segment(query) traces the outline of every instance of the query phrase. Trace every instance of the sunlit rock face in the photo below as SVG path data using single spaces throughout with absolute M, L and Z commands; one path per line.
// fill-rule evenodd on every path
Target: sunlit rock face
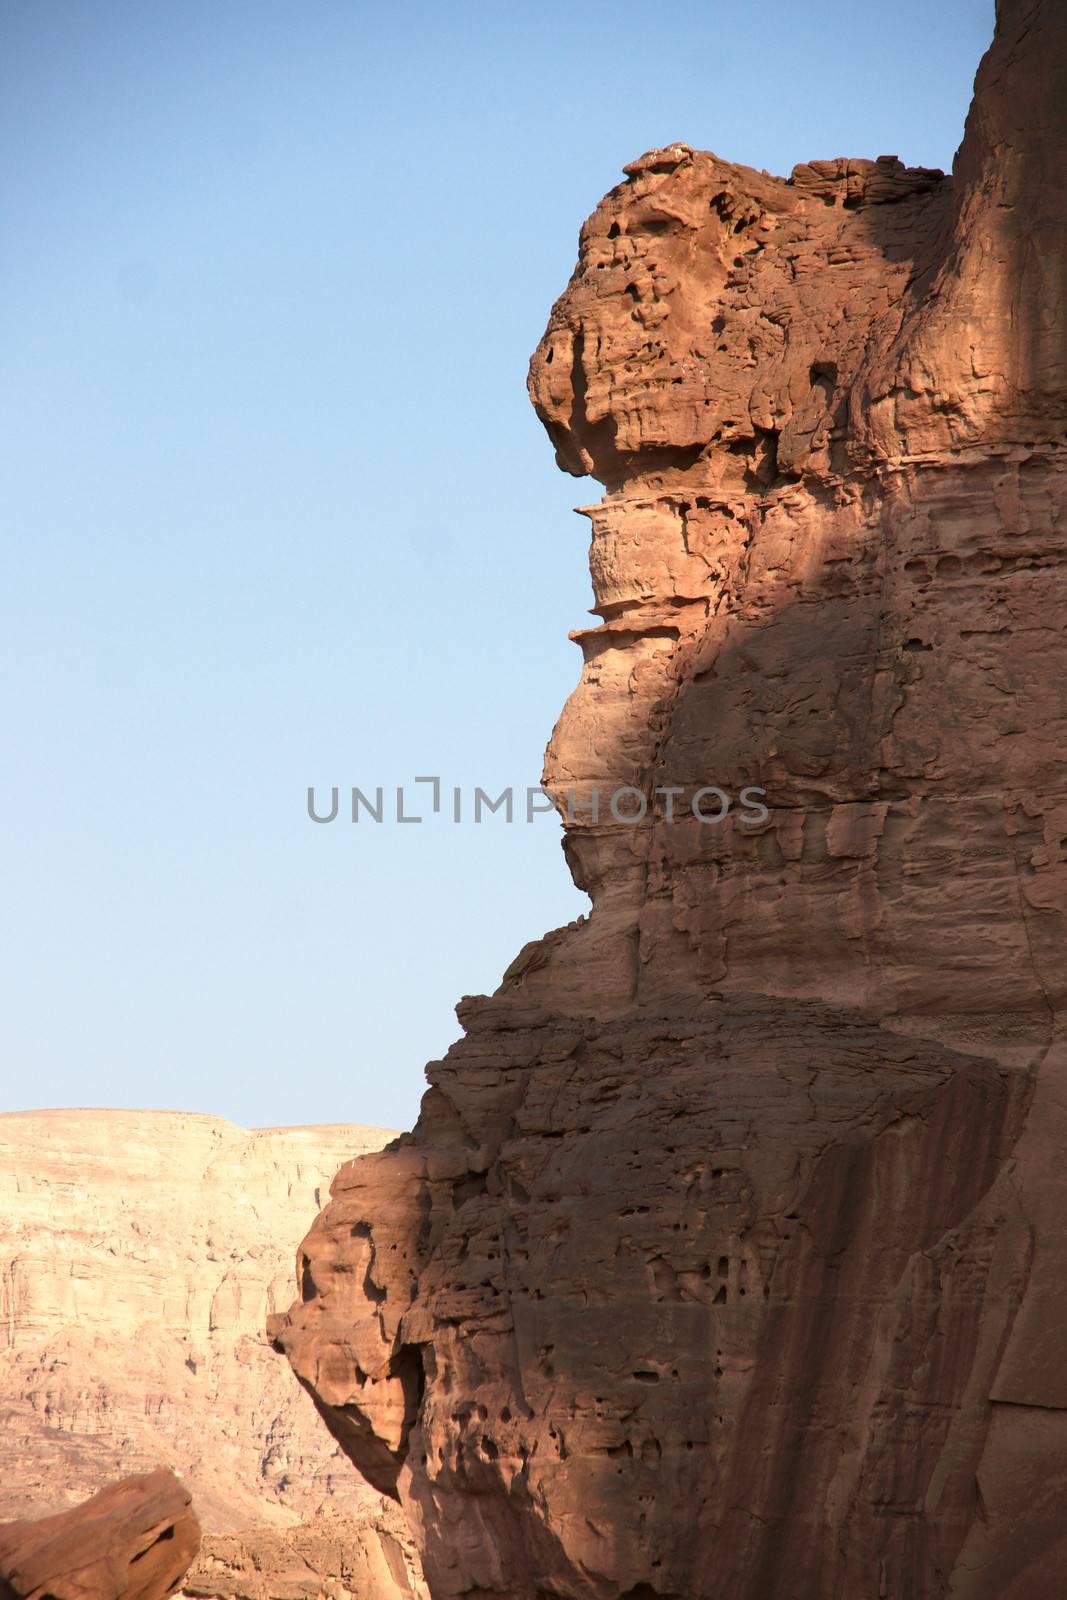
M 522 951 L 496 994 L 459 1007 L 465 1038 L 427 1072 L 431 1086 L 412 1135 L 343 1169 L 299 1257 L 301 1299 L 272 1329 L 338 1439 L 375 1484 L 399 1497 L 421 1547 L 434 1600 L 840 1600 L 1035 1599 L 1067 1587 L 1067 1341 L 1065 953 L 1067 583 L 1067 14 L 1052 0 L 1004 0 L 952 178 L 887 158 L 806 163 L 781 180 L 675 144 L 637 160 L 583 228 L 579 261 L 531 364 L 531 395 L 566 471 L 599 477 L 607 494 L 589 509 L 596 626 L 577 633 L 586 665 L 549 744 L 545 776 L 564 816 L 567 859 L 593 913 Z M 591 804 L 625 785 L 646 813 L 632 825 Z M 713 785 L 732 799 L 721 823 L 693 817 L 694 792 Z M 737 803 L 746 786 L 763 791 L 763 821 Z

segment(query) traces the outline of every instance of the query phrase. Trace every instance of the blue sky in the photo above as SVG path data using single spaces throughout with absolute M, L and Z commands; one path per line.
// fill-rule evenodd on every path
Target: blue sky
M 556 824 L 315 827 L 305 815 L 306 786 L 395 784 L 432 771 L 466 789 L 537 782 L 543 746 L 580 665 L 567 635 L 589 607 L 585 523 L 570 513 L 599 489 L 559 474 L 524 393 L 526 361 L 573 266 L 578 225 L 637 153 L 678 139 L 778 173 L 807 158 L 894 153 L 913 163 L 949 166 L 992 19 L 992 0 L 904 0 L 890 8 L 811 0 L 648 5 L 276 3 L 272 0 L 5 0 L 0 9 L 0 189 L 7 223 L 1 257 L 0 681 L 7 773 L 3 791 L 0 1107 L 119 1105 L 207 1110 L 250 1125 L 351 1120 L 406 1127 L 416 1115 L 424 1065 L 455 1038 L 454 1000 L 492 989 L 521 945 L 585 909 L 563 865 Z

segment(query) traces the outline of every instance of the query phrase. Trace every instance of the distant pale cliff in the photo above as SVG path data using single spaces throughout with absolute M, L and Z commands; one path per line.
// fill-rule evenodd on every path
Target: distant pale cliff
M 403 1569 L 403 1533 L 394 1542 L 382 1520 L 381 1502 L 322 1429 L 312 1403 L 270 1353 L 263 1334 L 265 1318 L 288 1299 L 296 1246 L 339 1164 L 353 1154 L 378 1149 L 392 1135 L 361 1124 L 247 1131 L 207 1115 L 93 1109 L 0 1115 L 0 1424 L 5 1442 L 0 1474 L 0 1519 L 44 1515 L 75 1504 L 117 1479 L 165 1465 L 181 1473 L 206 1534 L 202 1565 L 215 1573 L 212 1593 L 259 1592 L 249 1567 L 249 1544 L 273 1552 L 285 1572 L 307 1575 L 305 1520 L 343 1511 L 366 1545 L 368 1562 L 382 1564 L 379 1533 L 395 1546 L 393 1565 Z M 349 1539 L 350 1562 L 365 1560 Z

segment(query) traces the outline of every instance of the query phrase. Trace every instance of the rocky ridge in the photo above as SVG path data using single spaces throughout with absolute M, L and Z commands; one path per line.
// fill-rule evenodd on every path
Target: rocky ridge
M 596 626 L 575 633 L 586 664 L 549 745 L 545 779 L 561 805 L 568 862 L 593 914 L 523 950 L 495 996 L 462 1003 L 463 1039 L 435 1064 L 416 1129 L 391 1147 L 345 1166 L 299 1254 L 299 1301 L 270 1328 L 346 1453 L 405 1510 L 435 1600 L 840 1600 L 1038 1600 L 1067 1582 L 1067 1353 L 1063 1307 L 1067 1052 L 1063 1029 L 1067 836 L 1065 638 L 1067 587 L 1067 14 L 1051 0 L 1002 0 L 952 177 L 884 158 L 809 162 L 778 179 L 676 143 L 636 160 L 582 229 L 578 264 L 533 358 L 530 392 L 566 471 L 598 477 L 607 494 L 589 510 Z M 700 822 L 691 801 L 704 785 L 763 790 L 768 820 Z M 626 785 L 645 801 L 637 825 L 591 813 L 592 793 Z

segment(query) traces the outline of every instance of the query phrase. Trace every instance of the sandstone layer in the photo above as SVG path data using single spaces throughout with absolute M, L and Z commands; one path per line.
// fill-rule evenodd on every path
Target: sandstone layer
M 4 1600 L 164 1600 L 173 1593 L 199 1549 L 200 1531 L 187 1490 L 171 1472 L 164 1470 L 129 1477 L 103 1490 L 77 1508 L 36 1521 L 18 1521 L 0 1525 L 0 1597 Z
M 210 1116 L 159 1112 L 66 1110 L 0 1115 L 0 1422 L 6 1443 L 0 1473 L 0 1517 L 33 1516 L 76 1502 L 118 1478 L 162 1464 L 182 1473 L 205 1529 L 205 1561 L 222 1536 L 237 1581 L 270 1534 L 283 1544 L 325 1505 L 346 1511 L 352 1527 L 385 1528 L 381 1501 L 323 1431 L 310 1400 L 296 1388 L 268 1349 L 263 1330 L 266 1316 L 289 1299 L 293 1253 L 342 1159 L 381 1147 L 391 1134 L 362 1124 L 248 1131 Z M 379 1560 L 377 1535 L 366 1559 Z
M 333 1499 L 325 1501 L 317 1513 L 291 1528 L 259 1528 L 241 1533 L 209 1535 L 204 1539 L 200 1556 L 182 1587 L 183 1600 L 427 1600 L 427 1592 L 421 1580 L 418 1554 L 400 1509 L 390 1501 L 375 1499 L 355 1512 L 341 1509 Z
M 374 1485 L 399 1499 L 421 1548 L 433 1600 L 1038 1600 L 1067 1590 L 1067 1165 L 1067 1046 L 1063 1031 L 1067 834 L 1067 12 L 1053 0 L 1003 0 L 952 175 L 878 159 L 809 161 L 778 179 L 677 143 L 641 157 L 583 227 L 578 264 L 532 362 L 530 392 L 566 471 L 598 477 L 606 496 L 589 510 L 596 625 L 576 633 L 586 665 L 550 742 L 545 776 L 565 818 L 565 854 L 593 912 L 522 951 L 495 996 L 462 1003 L 463 1039 L 437 1064 L 413 1134 L 343 1168 L 298 1258 L 299 1301 L 271 1329 L 338 1440 Z M 697 820 L 695 790 L 763 790 L 767 820 Z M 646 810 L 633 826 L 591 807 L 626 784 Z

